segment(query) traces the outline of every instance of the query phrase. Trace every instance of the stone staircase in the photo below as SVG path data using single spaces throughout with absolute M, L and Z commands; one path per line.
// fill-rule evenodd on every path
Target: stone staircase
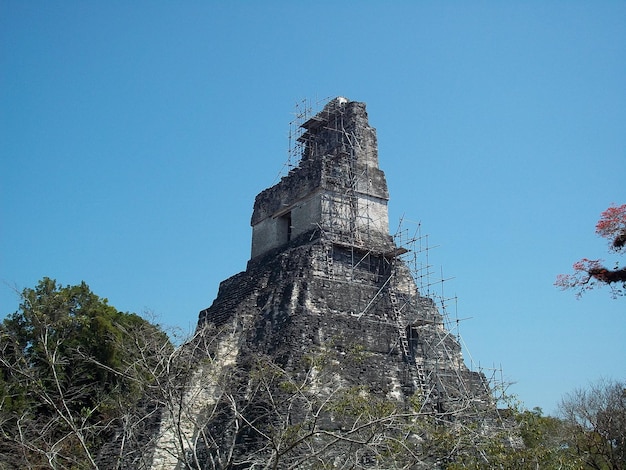
M 227 323 L 234 313 L 237 308 L 240 307 L 243 300 L 255 292 L 258 288 L 259 280 L 254 273 L 243 272 L 233 276 L 222 283 L 217 296 L 211 306 L 205 309 L 200 312 L 200 323 L 210 322 L 219 327 Z

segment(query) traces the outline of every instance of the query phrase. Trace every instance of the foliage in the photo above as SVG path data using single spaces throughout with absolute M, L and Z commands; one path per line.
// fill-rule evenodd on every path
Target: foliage
M 611 206 L 602 213 L 600 219 L 596 225 L 596 233 L 601 237 L 609 239 L 610 242 L 609 247 L 610 251 L 621 252 L 626 243 L 626 204 L 619 206 Z
M 84 282 L 76 286 L 60 287 L 53 279 L 45 278 L 33 289 L 23 289 L 19 310 L 6 318 L 0 325 L 0 461 L 12 468 L 95 468 L 98 451 L 112 436 L 121 419 L 143 399 L 146 383 L 133 366 L 139 359 L 151 368 L 158 366 L 158 356 L 147 351 L 145 345 L 152 339 L 158 339 L 158 344 L 169 344 L 167 337 L 160 329 L 137 315 L 120 312 L 93 293 Z
M 517 434 L 502 431 L 488 438 L 484 438 L 476 443 L 474 451 L 461 454 L 446 469 L 451 470 L 471 469 L 480 470 L 486 470 L 494 468 L 528 470 L 540 468 L 545 469 L 566 469 L 577 470 L 582 468 L 580 460 L 569 449 L 565 444 L 564 426 L 562 421 L 556 418 L 543 415 L 540 409 L 536 408 L 532 410 L 508 410 L 510 417 L 516 424 Z M 517 437 L 518 441 L 510 441 L 513 436 Z
M 622 381 L 601 380 L 591 385 L 588 389 L 578 389 L 564 397 L 560 405 L 560 412 L 567 426 L 568 432 L 568 442 L 571 447 L 585 464 L 586 468 L 602 470 L 607 469 L 626 469 L 626 382 Z
M 574 274 L 558 274 L 555 285 L 563 289 L 575 289 L 579 297 L 586 291 L 602 285 L 608 285 L 614 297 L 624 295 L 626 288 L 626 268 L 620 268 L 617 262 L 614 269 L 605 268 L 603 259 L 592 260 L 584 258 L 573 264 Z M 609 240 L 609 252 L 622 253 L 626 242 L 626 204 L 619 206 L 611 206 L 602 213 L 600 219 L 596 225 L 596 234 Z
M 228 469 L 249 468 L 345 468 L 534 469 L 624 469 L 624 430 L 626 426 L 626 396 L 623 382 L 576 393 L 563 402 L 563 419 L 542 415 L 541 409 L 526 410 L 510 399 L 506 410 L 472 406 L 472 400 L 460 402 L 457 410 L 439 414 L 423 393 L 417 392 L 406 401 L 366 384 L 347 385 L 337 371 L 348 364 L 364 365 L 369 354 L 357 343 L 342 347 L 329 343 L 290 364 L 279 364 L 274 357 L 259 355 L 237 361 L 238 347 L 234 330 L 208 325 L 176 349 L 160 328 L 136 315 L 119 312 L 84 285 L 60 287 L 53 280 L 43 279 L 35 289 L 24 289 L 20 309 L 0 325 L 0 468 L 105 469 L 148 469 L 158 459 L 162 468 Z
M 481 469 L 502 468 L 533 469 L 539 468 L 580 469 L 582 461 L 565 446 L 562 420 L 542 415 L 541 410 L 510 409 L 498 412 L 491 408 L 473 408 L 471 400 L 460 405 L 459 411 L 437 414 L 418 392 L 405 403 L 365 384 L 348 386 L 337 379 L 336 369 L 341 363 L 330 347 L 321 347 L 319 352 L 302 358 L 302 368 L 294 364 L 287 370 L 268 356 L 258 356 L 253 363 L 228 370 L 222 367 L 224 361 L 217 360 L 202 372 L 209 378 L 204 387 L 222 391 L 185 419 L 194 419 L 192 429 L 201 429 L 201 440 L 178 452 L 190 456 L 198 468 L 224 469 L 245 468 L 398 468 Z M 181 429 L 187 427 L 181 421 L 172 424 L 172 428 Z M 199 404 L 199 394 L 184 401 Z

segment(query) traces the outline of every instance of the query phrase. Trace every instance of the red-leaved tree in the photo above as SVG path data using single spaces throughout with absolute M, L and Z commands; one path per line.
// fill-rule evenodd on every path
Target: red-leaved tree
M 604 266 L 604 260 L 599 259 L 593 260 L 584 258 L 573 264 L 574 274 L 558 274 L 555 285 L 563 289 L 575 289 L 579 297 L 586 291 L 602 285 L 608 285 L 614 297 L 624 295 L 626 288 L 626 268 L 620 267 L 617 262 L 612 270 Z M 602 212 L 601 217 L 596 226 L 596 234 L 609 240 L 609 252 L 622 253 L 626 244 L 626 204 L 619 206 L 612 206 Z

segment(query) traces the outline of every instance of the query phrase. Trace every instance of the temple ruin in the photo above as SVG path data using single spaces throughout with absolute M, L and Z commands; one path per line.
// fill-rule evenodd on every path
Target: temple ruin
M 207 345 L 207 357 L 198 357 L 198 375 L 188 391 L 189 417 L 178 419 L 178 440 L 166 427 L 174 422 L 164 419 L 152 468 L 175 468 L 173 446 L 189 446 L 201 468 L 260 468 L 261 459 L 276 459 L 274 468 L 323 468 L 329 461 L 337 468 L 386 468 L 382 462 L 389 455 L 374 446 L 384 438 L 363 439 L 363 447 L 355 448 L 366 426 L 364 416 L 378 403 L 381 416 L 368 418 L 371 427 L 378 420 L 386 425 L 379 432 L 390 434 L 401 418 L 410 424 L 423 417 L 438 417 L 452 422 L 496 409 L 485 376 L 466 367 L 457 338 L 447 327 L 435 301 L 419 289 L 404 257 L 412 248 L 401 245 L 390 235 L 387 205 L 389 194 L 384 173 L 379 167 L 376 131 L 369 124 L 365 104 L 340 97 L 330 100 L 319 113 L 304 118 L 296 140 L 300 159 L 278 183 L 257 195 L 251 220 L 252 232 L 251 256 L 246 270 L 222 282 L 216 300 L 199 314 L 197 341 Z M 418 432 L 404 432 L 418 443 Z M 432 469 L 436 465 L 424 458 L 423 465 Z

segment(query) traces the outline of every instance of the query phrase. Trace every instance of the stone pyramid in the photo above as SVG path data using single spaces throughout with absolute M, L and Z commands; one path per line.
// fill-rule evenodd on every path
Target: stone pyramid
M 299 164 L 276 184 L 257 195 L 252 216 L 252 251 L 246 270 L 222 282 L 213 305 L 200 312 L 196 340 L 205 348 L 197 358 L 199 368 L 186 400 L 192 408 L 185 430 L 199 468 L 393 468 L 382 462 L 391 451 L 381 451 L 374 442 L 392 442 L 373 431 L 377 422 L 384 423 L 381 433 L 395 432 L 421 416 L 452 420 L 495 408 L 484 375 L 466 368 L 457 338 L 448 330 L 434 300 L 421 294 L 403 256 L 409 248 L 397 245 L 389 232 L 387 203 L 389 197 L 385 174 L 379 169 L 376 132 L 369 124 L 365 104 L 338 97 L 301 125 Z M 155 463 L 154 468 L 174 468 L 161 455 L 162 467 Z

